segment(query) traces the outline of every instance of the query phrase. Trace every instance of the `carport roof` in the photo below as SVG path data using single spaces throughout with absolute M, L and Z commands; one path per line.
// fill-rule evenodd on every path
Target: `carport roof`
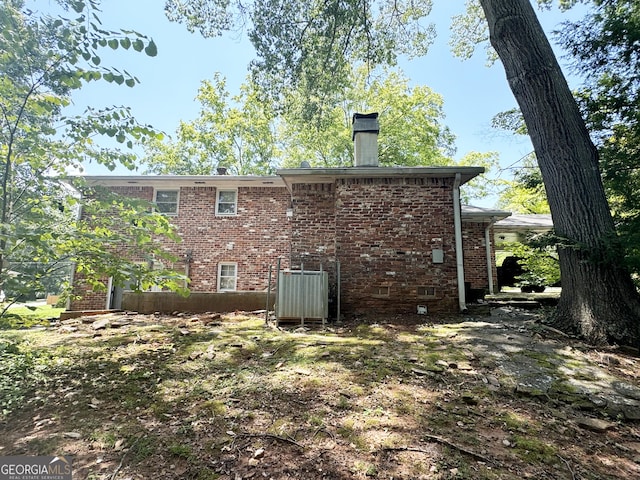
M 553 222 L 550 214 L 515 214 L 494 223 L 494 233 L 496 245 L 513 242 L 518 242 L 522 240 L 528 232 L 536 232 L 540 233 L 550 231 L 553 227 Z
M 512 214 L 512 215 L 495 223 L 495 231 L 525 231 L 527 230 L 542 231 L 550 230 L 553 226 L 552 218 L 550 214 Z
M 461 205 L 461 216 L 463 221 L 491 221 L 504 219 L 510 216 L 512 212 L 495 209 L 492 209 L 470 205 Z

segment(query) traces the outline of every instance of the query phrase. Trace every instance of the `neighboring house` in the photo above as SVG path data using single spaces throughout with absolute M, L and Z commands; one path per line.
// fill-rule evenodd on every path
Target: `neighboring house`
M 468 296 L 480 291 L 492 291 L 497 282 L 493 246 L 493 222 L 508 216 L 508 212 L 460 206 L 460 187 L 484 170 L 478 167 L 379 167 L 377 156 L 377 116 L 355 114 L 354 123 L 355 166 L 346 168 L 300 168 L 279 170 L 276 176 L 87 176 L 89 184 L 105 186 L 120 194 L 155 201 L 160 211 L 171 217 L 183 240 L 180 244 L 167 244 L 166 248 L 184 260 L 177 268 L 189 275 L 191 291 L 198 293 L 264 291 L 268 288 L 269 268 L 279 264 L 282 269 L 322 270 L 328 272 L 330 299 L 340 297 L 340 313 L 415 313 L 419 304 L 434 312 L 455 312 L 465 309 Z M 82 296 L 70 306 L 75 310 L 112 307 L 113 294 L 89 292 L 78 278 L 75 293 Z

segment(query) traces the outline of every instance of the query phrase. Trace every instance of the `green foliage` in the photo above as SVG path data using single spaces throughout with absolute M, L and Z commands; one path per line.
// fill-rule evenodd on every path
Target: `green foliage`
M 74 263 L 77 271 L 94 290 L 104 290 L 103 277 L 111 277 L 114 285 L 126 286 L 134 291 L 144 291 L 155 287 L 166 288 L 184 295 L 188 294 L 185 276 L 167 267 L 176 263 L 178 259 L 161 247 L 158 237 L 164 237 L 178 243 L 180 239 L 167 217 L 157 212 L 149 202 L 118 195 L 105 189 L 91 189 L 84 187 L 85 199 L 82 218 L 73 223 L 75 237 L 67 239 L 60 247 L 61 254 L 71 259 Z
M 640 6 L 638 2 L 627 0 L 593 0 L 594 10 L 581 21 L 564 24 L 560 38 L 575 60 L 574 69 L 584 76 L 584 86 L 580 92 L 578 98 L 599 151 L 600 165 L 607 194 L 619 235 L 619 239 L 626 251 L 625 260 L 629 269 L 637 275 L 640 270 L 640 109 L 640 49 L 638 41 L 640 34 Z
M 519 286 L 532 285 L 540 285 L 549 286 L 557 284 L 560 280 L 560 269 L 553 236 L 548 234 L 534 234 L 527 237 L 523 243 L 515 243 L 505 244 L 503 248 L 519 259 L 518 262 L 523 268 L 524 272 L 516 278 Z
M 513 175 L 513 179 L 504 181 L 505 187 L 501 192 L 498 204 L 500 208 L 523 214 L 548 214 L 550 211 L 546 195 L 544 184 L 540 170 L 537 166 L 534 153 L 522 158 L 522 165 L 518 165 Z
M 290 92 L 288 103 L 292 108 L 284 114 L 281 126 L 280 140 L 283 145 L 283 166 L 296 167 L 305 159 L 313 166 L 324 167 L 353 166 L 351 122 L 355 112 L 376 112 L 380 113 L 379 160 L 381 165 L 392 166 L 444 165 L 453 163 L 449 157 L 454 151 L 454 137 L 446 126 L 442 125 L 443 114 L 443 98 L 425 86 L 410 87 L 408 79 L 400 72 L 383 70 L 375 77 L 362 66 L 349 74 L 348 86 L 325 103 L 310 122 L 306 120 L 303 111 L 308 101 L 302 91 Z
M 353 165 L 352 113 L 377 111 L 380 115 L 379 159 L 382 166 L 426 166 L 465 165 L 483 166 L 489 170 L 497 165 L 497 154 L 470 152 L 457 162 L 452 159 L 455 137 L 443 123 L 443 98 L 425 86 L 410 87 L 407 78 L 399 71 L 382 70 L 375 76 L 362 67 L 349 73 L 349 87 L 322 101 L 317 99 L 317 111 L 311 121 L 305 120 L 305 110 L 310 104 L 304 90 L 293 90 L 287 93 L 288 110 L 279 112 L 277 106 L 270 103 L 257 85 L 249 79 L 242 87 L 239 95 L 231 96 L 227 90 L 225 80 L 217 73 L 212 81 L 203 82 L 196 98 L 202 105 L 199 117 L 194 121 L 181 123 L 174 141 L 152 141 L 146 145 L 148 172 L 159 174 L 213 175 L 218 167 L 226 167 L 231 173 L 259 175 L 274 173 L 276 167 L 296 168 L 304 161 L 315 167 L 340 167 Z M 485 196 L 493 185 L 484 178 L 472 182 L 467 189 L 467 198 Z
M 452 16 L 451 35 L 449 42 L 452 54 L 456 57 L 463 59 L 469 59 L 475 54 L 479 47 L 483 47 L 488 65 L 493 65 L 499 58 L 489 42 L 489 32 L 484 13 L 480 5 L 479 0 L 466 0 L 465 5 L 465 12 Z M 537 0 L 537 4 L 539 8 L 549 10 L 555 6 L 562 11 L 568 10 L 580 3 L 587 3 L 591 0 Z
M 479 45 L 484 45 L 486 52 L 487 58 L 492 61 L 496 61 L 496 55 L 489 43 L 489 34 L 488 29 L 482 8 L 477 0 L 467 0 L 465 4 L 465 12 L 452 17 L 451 34 L 449 44 L 453 55 L 459 58 L 468 59 L 473 55 Z
M 147 155 L 148 173 L 206 175 L 214 174 L 217 167 L 225 167 L 232 173 L 238 175 L 261 175 L 274 173 L 277 150 L 273 129 L 274 114 L 269 103 L 264 102 L 254 83 L 248 82 L 242 85 L 240 94 L 232 97 L 226 89 L 226 82 L 220 74 L 216 74 L 211 81 L 203 81 L 196 98 L 202 106 L 198 118 L 191 122 L 180 122 L 175 141 L 163 142 L 156 140 L 150 142 L 145 146 Z
M 47 305 L 40 305 L 36 306 L 12 306 L 0 319 L 0 330 L 10 329 L 29 328 L 36 326 L 48 326 L 51 319 L 59 318 L 60 314 L 64 309 L 60 307 Z
M 434 39 L 434 27 L 424 22 L 431 9 L 431 0 L 416 2 L 409 0 L 388 1 L 356 0 L 337 1 L 309 0 L 285 2 L 278 0 L 231 1 L 227 0 L 167 0 L 165 9 L 170 20 L 184 22 L 190 31 L 198 30 L 205 36 L 215 36 L 231 30 L 240 30 L 249 25 L 248 36 L 255 48 L 258 58 L 251 65 L 254 79 L 278 105 L 284 105 L 287 91 L 298 90 L 306 100 L 303 111 L 305 120 L 311 120 L 328 99 L 346 85 L 352 65 L 362 63 L 372 69 L 381 65 L 395 65 L 398 55 L 423 56 Z
M 103 64 L 100 54 L 103 49 L 123 49 L 155 56 L 158 50 L 152 39 L 133 31 L 109 30 L 102 27 L 98 0 L 63 0 L 59 2 L 65 12 L 65 16 L 53 16 L 24 8 L 22 0 L 1 0 L 0 5 L 0 21 L 2 28 L 0 41 L 0 149 L 0 287 L 15 300 L 40 292 L 59 293 L 75 261 L 81 269 L 86 263 L 93 266 L 92 273 L 98 276 L 131 266 L 132 261 L 116 255 L 109 257 L 98 253 L 105 248 L 99 241 L 106 235 L 87 224 L 76 221 L 82 202 L 78 194 L 64 179 L 68 171 L 79 168 L 86 160 L 100 163 L 112 169 L 119 164 L 132 168 L 136 162 L 133 149 L 136 144 L 162 136 L 150 126 L 137 123 L 126 107 L 90 108 L 80 115 L 65 115 L 71 93 L 89 82 L 102 81 L 134 87 L 139 80 L 129 73 Z M 110 137 L 127 149 L 98 147 L 95 136 Z M 147 238 L 138 231 L 130 231 L 123 244 L 132 244 Z M 154 234 L 160 234 L 159 224 L 146 223 Z M 98 265 L 98 259 L 108 259 L 108 264 Z M 148 253 L 152 250 L 148 241 L 144 247 Z M 85 263 L 83 254 L 92 256 Z
M 5 416 L 24 405 L 25 399 L 38 382 L 42 382 L 46 377 L 46 371 L 50 364 L 51 358 L 46 351 L 32 349 L 26 342 L 17 342 L 7 339 L 0 339 L 0 418 Z
M 187 460 L 192 459 L 193 453 L 190 446 L 183 444 L 175 443 L 168 446 L 168 452 L 177 457 L 183 458 Z

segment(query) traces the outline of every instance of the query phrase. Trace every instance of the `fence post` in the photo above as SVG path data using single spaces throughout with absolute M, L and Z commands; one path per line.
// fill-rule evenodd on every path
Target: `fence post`
M 269 264 L 268 275 L 268 282 L 267 297 L 266 304 L 265 321 L 265 325 L 269 324 L 268 323 L 269 316 L 270 302 L 271 287 L 272 277 L 272 266 L 273 265 Z

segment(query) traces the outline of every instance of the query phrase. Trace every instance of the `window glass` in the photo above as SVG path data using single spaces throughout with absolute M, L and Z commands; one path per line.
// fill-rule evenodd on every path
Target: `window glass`
M 234 190 L 218 190 L 218 195 L 216 207 L 216 214 L 223 215 L 236 215 L 237 196 L 237 192 Z
M 219 291 L 236 291 L 236 264 L 219 264 L 219 276 L 218 280 L 219 286 Z
M 165 214 L 177 214 L 178 208 L 178 190 L 157 190 L 155 200 L 156 205 L 159 212 Z

